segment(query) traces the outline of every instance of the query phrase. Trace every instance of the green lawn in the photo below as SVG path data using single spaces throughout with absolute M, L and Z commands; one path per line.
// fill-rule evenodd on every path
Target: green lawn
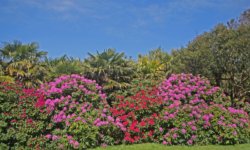
M 242 144 L 230 146 L 211 145 L 207 146 L 165 146 L 162 144 L 148 143 L 143 144 L 127 145 L 111 146 L 95 148 L 95 150 L 250 150 L 250 144 Z

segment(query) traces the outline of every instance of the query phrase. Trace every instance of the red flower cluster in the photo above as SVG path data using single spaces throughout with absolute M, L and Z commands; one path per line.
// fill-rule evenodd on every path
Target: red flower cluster
M 160 114 L 157 114 L 158 110 L 164 106 L 163 102 L 162 97 L 156 96 L 158 89 L 155 87 L 147 87 L 147 89 L 141 90 L 137 93 L 134 94 L 137 96 L 132 96 L 124 98 L 122 101 L 113 102 L 113 107 L 109 108 L 112 113 L 112 117 L 117 118 L 119 118 L 121 123 L 127 128 L 124 140 L 132 143 L 136 141 L 141 140 L 148 138 L 154 138 L 155 120 L 160 119 Z M 116 98 L 122 98 L 116 94 Z

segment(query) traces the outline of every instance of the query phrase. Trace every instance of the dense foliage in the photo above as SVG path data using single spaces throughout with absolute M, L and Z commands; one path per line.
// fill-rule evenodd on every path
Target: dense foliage
M 5 83 L 1 85 L 0 95 L 1 95 L 0 111 L 1 115 L 1 136 L 0 143 L 2 147 L 14 149 L 47 149 L 64 148 L 77 149 L 110 145 L 149 142 L 163 143 L 165 145 L 190 145 L 197 144 L 201 145 L 214 144 L 225 144 L 248 143 L 250 134 L 249 105 L 247 102 L 237 101 L 242 107 L 237 109 L 231 107 L 230 97 L 226 96 L 219 87 L 211 86 L 207 78 L 196 76 L 183 74 L 177 75 L 173 74 L 167 79 L 160 81 L 137 79 L 133 82 L 133 87 L 123 94 L 119 91 L 111 96 L 112 101 L 112 107 L 107 104 L 107 96 L 101 92 L 102 87 L 93 81 L 78 75 L 62 76 L 55 81 L 42 85 L 40 89 L 22 89 L 22 84 Z
M 225 25 L 219 24 L 212 29 L 208 32 L 205 32 L 198 36 L 193 40 L 188 43 L 186 47 L 183 47 L 179 50 L 171 50 L 174 60 L 172 61 L 173 71 L 175 73 L 192 73 L 195 75 L 201 75 L 207 77 L 216 85 L 223 88 L 224 92 L 232 98 L 232 100 L 236 98 L 241 100 L 245 99 L 249 101 L 250 87 L 249 81 L 250 67 L 250 40 L 249 36 L 250 30 L 250 14 L 250 9 L 242 14 L 238 19 L 233 19 Z

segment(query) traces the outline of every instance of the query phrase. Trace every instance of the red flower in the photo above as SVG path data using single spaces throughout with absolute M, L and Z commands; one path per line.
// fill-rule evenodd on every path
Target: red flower
M 154 125 L 154 119 L 150 119 L 148 124 L 153 125 Z
M 145 126 L 146 124 L 146 122 L 142 121 L 140 123 L 141 126 Z
M 135 141 L 137 141 L 137 137 L 135 135 L 134 137 Z
M 138 132 L 140 132 L 140 130 L 141 129 L 137 128 L 133 131 Z
M 129 136 L 127 136 L 124 138 L 126 142 L 127 141 L 129 140 Z
M 122 120 L 126 120 L 127 119 L 127 115 L 123 115 L 125 116 L 121 116 L 121 118 Z
M 122 123 L 124 124 L 123 125 L 125 126 L 130 123 L 127 121 L 126 121 Z
M 134 126 L 132 126 L 128 128 L 130 129 L 128 130 L 132 130 L 133 131 L 134 130 Z
M 127 116 L 130 116 L 135 115 L 133 114 L 135 113 L 131 112 L 127 114 L 129 115 Z
M 120 114 L 124 114 L 125 112 L 126 111 L 122 110 L 121 109 Z
M 152 115 L 150 116 L 154 117 L 158 115 L 155 113 Z

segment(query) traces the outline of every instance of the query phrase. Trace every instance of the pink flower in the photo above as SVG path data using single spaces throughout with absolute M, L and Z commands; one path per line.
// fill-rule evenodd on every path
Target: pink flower
M 223 140 L 222 137 L 218 136 L 218 140 L 221 141 Z
M 69 121 L 67 120 L 66 119 L 65 124 L 68 126 L 69 125 Z
M 191 138 L 196 139 L 196 136 L 194 135 L 191 136 L 193 137 Z
M 192 144 L 194 142 L 192 140 L 188 140 L 189 144 Z
M 196 131 L 197 129 L 195 125 L 194 127 L 193 125 L 192 130 Z
M 71 140 L 70 139 L 69 144 L 73 144 L 74 142 L 75 141 Z
M 161 126 L 159 129 L 160 133 L 163 129 Z
M 174 115 L 172 114 L 169 115 L 170 118 L 174 118 Z
M 186 132 L 186 130 L 184 129 L 182 129 L 182 133 L 185 134 Z
M 105 143 L 103 143 L 103 147 L 106 147 L 108 145 Z
M 63 148 L 63 144 L 61 144 L 60 147 Z
M 184 123 L 181 125 L 184 127 L 187 125 Z
M 163 141 L 163 145 L 166 145 L 168 143 L 165 141 Z
M 58 136 L 54 135 L 52 138 L 52 140 L 55 140 L 53 141 L 57 140 Z
M 173 137 L 176 138 L 177 138 L 177 136 L 174 132 Z
M 79 143 L 76 141 L 74 144 L 75 147 L 79 146 Z
M 68 136 L 67 139 L 72 139 L 72 136 Z
M 233 135 L 237 135 L 237 131 L 236 133 L 234 130 Z
M 222 120 L 225 118 L 222 116 L 219 118 Z
M 46 138 L 50 139 L 51 138 L 51 134 L 47 134 L 49 135 L 46 135 Z

